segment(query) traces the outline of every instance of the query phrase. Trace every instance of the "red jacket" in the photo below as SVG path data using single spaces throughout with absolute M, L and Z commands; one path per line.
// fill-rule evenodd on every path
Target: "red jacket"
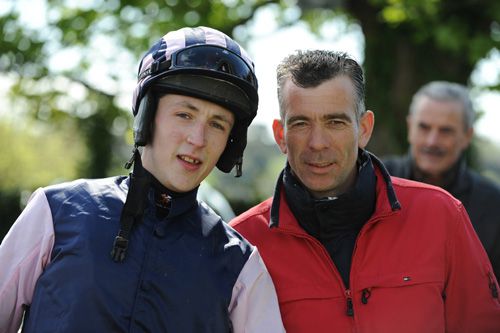
M 395 333 L 430 333 L 439 332 L 500 333 L 500 304 L 498 293 L 499 288 L 484 250 L 461 203 L 439 188 L 394 177 L 391 182 L 377 167 L 377 199 L 375 211 L 359 233 L 353 255 L 350 277 L 350 289 L 346 289 L 337 270 L 325 248 L 301 228 L 287 205 L 281 186 L 277 187 L 274 204 L 270 198 L 231 221 L 231 225 L 258 248 L 271 275 L 277 291 L 283 322 L 288 333 L 340 333 L 344 332 Z M 270 223 L 271 205 L 273 218 Z

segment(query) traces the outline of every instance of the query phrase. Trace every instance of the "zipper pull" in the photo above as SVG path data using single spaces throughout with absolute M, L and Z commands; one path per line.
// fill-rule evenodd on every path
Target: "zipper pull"
M 351 317 L 355 316 L 354 315 L 353 305 L 351 292 L 348 288 L 345 292 L 346 297 L 347 305 L 346 315 Z
M 361 300 L 362 304 L 365 304 L 365 306 L 368 302 L 368 300 L 371 295 L 371 293 L 370 288 L 366 288 L 362 290 Z

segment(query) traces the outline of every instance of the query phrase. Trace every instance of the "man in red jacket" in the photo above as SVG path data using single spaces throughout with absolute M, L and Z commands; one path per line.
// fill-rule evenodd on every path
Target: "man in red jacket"
M 490 263 L 462 204 L 440 188 L 399 178 L 391 178 L 380 160 L 365 150 L 374 127 L 374 114 L 364 107 L 364 76 L 360 65 L 344 53 L 315 50 L 295 53 L 284 59 L 277 70 L 280 119 L 273 122 L 274 137 L 282 152 L 287 155 L 287 163 L 278 179 L 274 196 L 236 218 L 230 223 L 258 248 L 273 279 L 278 295 L 282 317 L 288 333 L 356 332 L 385 333 L 500 332 L 500 311 L 499 288 Z

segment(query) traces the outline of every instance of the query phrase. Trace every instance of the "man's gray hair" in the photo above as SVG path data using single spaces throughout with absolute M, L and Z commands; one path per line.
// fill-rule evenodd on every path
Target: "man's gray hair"
M 344 75 L 348 77 L 354 84 L 356 105 L 355 108 L 357 122 L 365 112 L 365 84 L 363 71 L 360 65 L 353 59 L 345 53 L 325 50 L 313 50 L 301 51 L 299 50 L 282 60 L 277 69 L 278 98 L 281 118 L 284 119 L 285 106 L 283 98 L 283 90 L 286 80 L 290 78 L 295 85 L 304 88 L 309 88 L 318 86 L 328 80 Z
M 417 101 L 422 97 L 427 97 L 437 101 L 456 102 L 463 106 L 462 107 L 465 131 L 473 127 L 475 116 L 475 110 L 474 112 L 472 101 L 469 94 L 469 90 L 463 85 L 456 83 L 444 81 L 433 81 L 421 87 L 415 94 L 412 99 L 409 110 L 409 114 L 413 114 L 415 112 Z

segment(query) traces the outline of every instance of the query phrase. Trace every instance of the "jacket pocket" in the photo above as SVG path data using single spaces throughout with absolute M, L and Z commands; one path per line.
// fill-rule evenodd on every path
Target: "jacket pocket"
M 369 276 L 364 276 L 359 278 L 355 281 L 356 289 L 375 288 L 397 288 L 410 286 L 431 283 L 436 283 L 444 285 L 444 274 L 441 270 L 435 269 L 437 270 L 399 272 Z
M 355 312 L 360 323 L 370 323 L 370 327 L 362 327 L 371 332 L 444 332 L 445 324 L 444 320 L 445 316 L 444 287 L 444 273 L 438 269 L 436 270 L 398 272 L 373 276 L 366 276 L 357 280 L 353 286 L 355 290 L 353 296 L 357 305 Z
M 346 310 L 346 303 L 344 294 L 341 287 L 337 284 L 329 283 L 317 283 L 313 284 L 295 284 L 286 288 L 278 288 L 278 295 L 280 306 L 281 315 L 287 331 L 291 333 L 302 332 L 326 333 L 337 332 L 348 332 L 352 331 L 352 317 L 345 316 Z

